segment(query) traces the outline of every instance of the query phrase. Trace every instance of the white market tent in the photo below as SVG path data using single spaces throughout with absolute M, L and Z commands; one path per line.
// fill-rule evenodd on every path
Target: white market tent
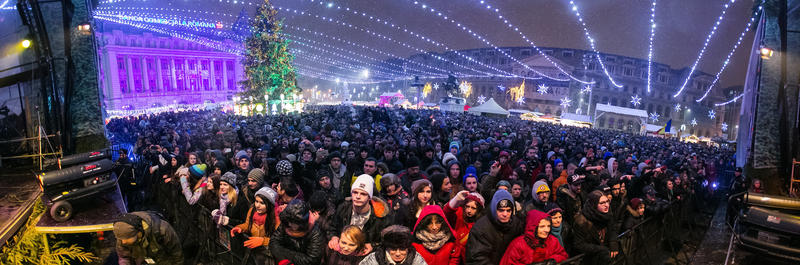
M 563 113 L 560 118 L 560 123 L 563 125 L 582 127 L 592 127 L 592 120 L 590 116 L 571 113 Z
M 607 113 L 637 117 L 638 118 L 641 129 L 640 133 L 646 133 L 646 127 L 641 125 L 646 124 L 647 117 L 649 117 L 647 111 L 643 110 L 623 107 L 620 107 L 607 104 L 596 104 L 593 120 L 596 121 L 602 116 Z
M 483 104 L 469 109 L 468 112 L 477 115 L 488 114 L 508 116 L 510 113 L 506 110 L 499 106 L 493 98 L 491 98 Z

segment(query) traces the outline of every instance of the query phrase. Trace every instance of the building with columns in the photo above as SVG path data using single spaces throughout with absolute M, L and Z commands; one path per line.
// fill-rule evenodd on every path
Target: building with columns
M 143 30 L 111 28 L 108 30 L 96 32 L 100 62 L 100 82 L 104 97 L 103 101 L 107 110 L 134 110 L 178 104 L 190 104 L 217 103 L 229 100 L 242 89 L 239 83 L 245 78 L 240 55 L 223 52 L 189 41 L 177 38 L 160 36 Z

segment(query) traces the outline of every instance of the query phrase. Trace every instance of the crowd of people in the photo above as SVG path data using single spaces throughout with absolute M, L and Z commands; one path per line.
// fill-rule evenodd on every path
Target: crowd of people
M 301 114 L 244 117 L 216 111 L 193 111 L 111 119 L 106 126 L 113 144 L 131 143 L 132 150 L 122 150 L 121 163 L 137 160 L 144 174 L 119 174 L 122 190 L 131 209 L 145 209 L 148 202 L 180 200 L 209 209 L 208 221 L 214 223 L 219 231 L 193 231 L 227 238 L 233 250 L 243 249 L 250 264 L 364 264 L 507 264 L 558 263 L 581 253 L 588 264 L 606 264 L 621 253 L 617 235 L 640 224 L 647 217 L 661 215 L 672 203 L 712 191 L 718 171 L 731 170 L 732 151 L 655 137 L 526 121 L 515 118 L 499 119 L 437 111 L 341 106 L 330 107 L 310 106 Z M 182 241 L 168 227 L 174 217 L 139 211 L 114 224 L 120 264 L 135 264 L 145 259 L 166 260 L 175 265 L 184 258 L 174 246 Z M 162 198 L 169 191 L 180 191 L 178 198 Z M 146 194 L 146 200 L 131 199 L 142 193 Z M 139 185 L 122 185 L 139 181 Z

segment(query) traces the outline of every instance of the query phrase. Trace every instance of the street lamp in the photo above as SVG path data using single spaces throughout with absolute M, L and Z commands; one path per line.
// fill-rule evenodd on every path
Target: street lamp
M 773 50 L 767 47 L 762 45 L 759 51 L 760 54 L 762 59 L 770 59 L 774 52 Z
M 31 46 L 32 42 L 31 40 L 27 39 L 23 39 L 20 44 L 21 44 L 22 47 L 27 49 L 28 48 Z

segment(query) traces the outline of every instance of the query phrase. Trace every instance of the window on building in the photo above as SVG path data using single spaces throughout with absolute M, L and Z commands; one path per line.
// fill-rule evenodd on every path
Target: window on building
M 173 91 L 172 82 L 171 83 L 172 77 L 172 70 L 173 70 L 170 65 L 170 60 L 167 58 L 161 58 L 160 60 L 161 68 L 162 90 L 163 91 Z
M 521 55 L 524 56 L 530 56 L 531 54 L 531 50 L 527 49 L 523 49 L 522 51 L 521 49 Z
M 227 82 L 229 90 L 236 90 L 237 88 L 235 82 L 235 77 L 234 70 L 235 70 L 234 66 L 234 62 L 230 60 L 229 60 L 225 62 L 227 74 L 226 75 L 228 79 Z
M 155 63 L 156 65 L 155 59 L 151 57 L 145 58 L 146 62 L 146 66 L 147 78 L 148 85 L 149 87 L 151 92 L 157 92 L 159 91 L 159 87 L 157 85 L 158 76 L 158 72 Z
M 574 54 L 574 52 L 570 50 L 566 50 L 562 51 L 562 56 L 566 58 L 572 57 Z
M 207 60 L 202 60 L 201 63 L 201 70 L 200 74 L 202 82 L 201 83 L 203 90 L 210 91 L 211 87 L 210 82 L 211 82 L 210 77 L 211 72 L 210 71 L 210 62 Z
M 627 76 L 633 76 L 633 69 L 629 68 L 625 67 L 627 68 L 624 68 L 624 75 Z
M 130 93 L 130 89 L 128 84 L 127 65 L 126 61 L 126 57 L 122 55 L 118 55 L 117 58 L 117 71 L 119 82 L 120 91 L 123 93 Z
M 616 57 L 608 56 L 607 55 L 606 60 L 607 62 L 611 63 L 615 63 L 616 61 Z
M 133 87 L 135 92 L 139 93 L 143 92 L 142 68 L 141 65 L 141 58 L 137 56 L 130 56 L 131 63 L 131 67 L 133 82 Z
M 547 56 L 552 56 L 553 54 L 553 50 L 543 50 L 544 54 L 549 55 Z
M 177 57 L 173 59 L 175 60 L 174 61 L 176 80 L 176 90 L 178 91 L 182 91 L 186 90 L 186 69 L 185 58 L 181 57 Z
M 222 62 L 220 61 L 216 61 L 216 59 L 213 63 L 214 79 L 214 85 L 218 91 L 223 89 L 223 81 Z

